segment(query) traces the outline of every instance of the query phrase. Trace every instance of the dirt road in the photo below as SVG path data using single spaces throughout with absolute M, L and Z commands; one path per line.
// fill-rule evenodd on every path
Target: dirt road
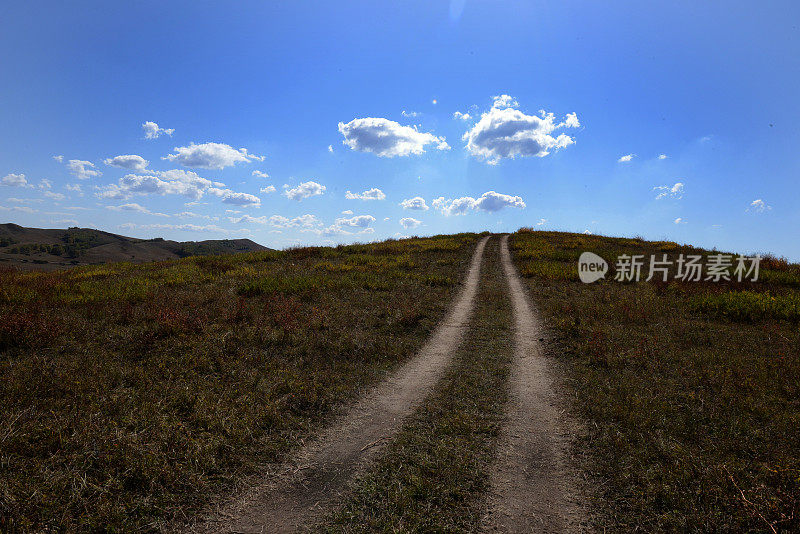
M 419 405 L 438 381 L 459 344 L 474 308 L 483 251 L 489 237 L 485 237 L 477 244 L 464 285 L 446 318 L 417 355 L 355 405 L 342 420 L 336 421 L 316 440 L 303 448 L 286 464 L 278 467 L 264 482 L 233 501 L 222 506 L 219 512 L 190 528 L 189 532 L 279 533 L 293 532 L 323 516 L 357 473 L 363 469 L 397 431 L 405 418 Z
M 542 330 L 538 317 L 528 302 L 528 297 L 512 262 L 508 249 L 508 236 L 502 236 L 501 257 L 511 296 L 515 319 L 515 355 L 509 380 L 510 396 L 508 413 L 509 421 L 501 436 L 497 464 L 490 481 L 492 493 L 489 499 L 489 511 L 487 530 L 498 530 L 504 532 L 550 532 L 557 533 L 581 531 L 585 516 L 580 497 L 578 479 L 567 462 L 570 427 L 562 412 L 563 403 L 554 386 L 554 370 L 546 358 L 541 344 Z

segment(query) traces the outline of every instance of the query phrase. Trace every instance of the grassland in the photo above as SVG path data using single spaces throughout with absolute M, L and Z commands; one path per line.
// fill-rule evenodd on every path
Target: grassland
M 214 495 L 230 488 L 233 482 L 291 451 L 342 404 L 416 351 L 445 312 L 478 238 L 473 233 L 333 248 L 311 248 L 204 257 L 138 265 L 122 263 L 44 273 L 25 273 L 8 269 L 0 270 L 0 477 L 0 530 L 41 531 L 155 531 L 165 524 L 195 514 Z
M 565 384 L 590 432 L 574 445 L 585 469 L 595 478 L 597 489 L 597 528 L 612 531 L 798 531 L 800 525 L 800 266 L 770 256 L 763 261 L 759 282 L 660 282 L 619 283 L 607 278 L 589 286 L 577 280 L 577 259 L 582 251 L 592 251 L 612 262 L 621 254 L 667 255 L 713 253 L 673 243 L 524 230 L 511 236 L 512 253 L 553 336 L 550 352 L 560 357 L 566 370 Z
M 475 532 L 481 527 L 481 498 L 487 487 L 499 430 L 505 419 L 506 381 L 514 346 L 510 300 L 499 261 L 499 240 L 493 239 L 486 248 L 476 309 L 464 341 L 455 355 L 453 366 L 440 382 L 434 392 L 410 418 L 374 467 L 357 482 L 350 498 L 318 531 L 323 532 Z

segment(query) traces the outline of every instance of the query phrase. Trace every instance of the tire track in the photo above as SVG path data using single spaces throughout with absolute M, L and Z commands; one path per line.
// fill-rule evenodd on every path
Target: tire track
M 515 320 L 515 355 L 510 376 L 509 420 L 501 438 L 497 465 L 492 474 L 487 529 L 505 532 L 574 532 L 582 530 L 586 516 L 576 476 L 568 462 L 571 429 L 561 410 L 563 404 L 553 383 L 554 371 L 545 356 L 541 345 L 542 329 L 537 315 L 528 303 L 527 296 L 508 251 L 508 236 L 504 235 L 501 242 L 501 258 L 511 297 Z
M 187 532 L 222 533 L 280 533 L 293 532 L 323 516 L 346 489 L 353 478 L 400 428 L 404 419 L 423 401 L 442 375 L 462 339 L 464 330 L 474 309 L 484 248 L 489 236 L 479 242 L 473 255 L 464 285 L 448 314 L 418 354 L 363 398 L 341 419 L 324 430 L 319 438 L 301 449 L 292 460 L 278 467 L 266 480 L 200 523 L 187 528 Z

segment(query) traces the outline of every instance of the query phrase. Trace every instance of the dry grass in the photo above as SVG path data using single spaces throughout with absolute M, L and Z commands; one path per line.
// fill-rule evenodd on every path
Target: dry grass
M 589 421 L 590 435 L 575 445 L 584 456 L 584 468 L 595 476 L 600 489 L 598 526 L 613 531 L 794 531 L 800 529 L 800 331 L 798 325 L 800 266 L 770 256 L 763 264 L 759 283 L 599 282 L 588 286 L 577 281 L 577 255 L 590 250 L 611 261 L 621 254 L 707 254 L 711 253 L 672 243 L 548 232 L 521 231 L 511 237 L 515 260 L 557 341 L 552 353 L 561 355 L 568 375 L 564 383 L 575 400 L 578 411 Z
M 276 460 L 293 448 L 336 407 L 415 352 L 441 318 L 466 267 L 478 237 L 474 233 L 333 248 L 303 248 L 226 256 L 198 257 L 144 265 L 114 264 L 47 273 L 0 272 L 0 489 L 0 530 L 43 531 L 155 531 L 166 522 L 190 515 L 239 476 L 254 472 L 261 462 Z

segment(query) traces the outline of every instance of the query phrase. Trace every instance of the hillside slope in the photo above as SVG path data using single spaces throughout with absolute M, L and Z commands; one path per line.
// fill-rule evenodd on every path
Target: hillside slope
M 97 264 L 125 261 L 136 263 L 167 260 L 196 255 L 212 255 L 270 250 L 248 239 L 216 240 L 178 242 L 159 238 L 147 240 L 128 237 L 93 229 L 78 228 L 60 229 L 48 229 L 28 228 L 9 223 L 0 225 L 0 265 L 7 265 L 29 270 L 51 270 L 78 265 Z

